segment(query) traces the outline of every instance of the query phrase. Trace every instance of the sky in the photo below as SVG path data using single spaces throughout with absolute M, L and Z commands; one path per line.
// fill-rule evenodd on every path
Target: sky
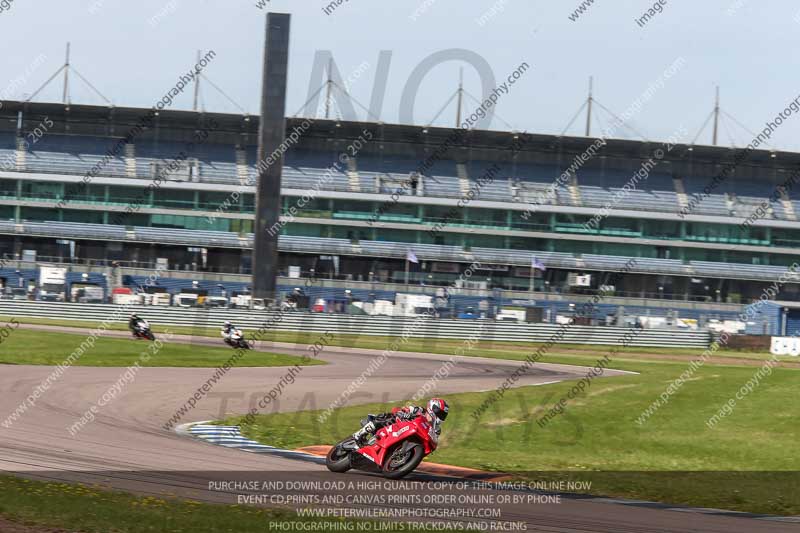
M 465 115 L 470 115 L 485 98 L 495 93 L 494 118 L 479 127 L 560 135 L 587 98 L 589 76 L 593 77 L 595 104 L 591 132 L 597 136 L 613 119 L 603 108 L 625 118 L 627 127 L 615 129 L 610 137 L 691 142 L 713 109 L 715 86 L 720 85 L 722 117 L 718 144 L 744 146 L 800 94 L 800 74 L 792 58 L 800 41 L 800 4 L 786 0 L 708 0 L 701 2 L 666 0 L 659 2 L 624 0 L 484 0 L 346 0 L 324 12 L 332 0 L 136 0 L 0 0 L 0 33 L 6 45 L 0 57 L 0 96 L 10 100 L 28 98 L 64 63 L 65 44 L 71 41 L 73 67 L 116 105 L 151 107 L 194 63 L 198 49 L 216 53 L 203 74 L 235 101 L 234 105 L 205 82 L 201 85 L 203 109 L 216 112 L 259 112 L 266 11 L 292 13 L 287 116 L 302 112 L 311 90 L 317 90 L 325 80 L 312 78 L 313 65 L 331 52 L 337 70 L 353 99 L 366 108 L 381 94 L 384 102 L 370 115 L 357 104 L 335 103 L 333 113 L 341 118 L 445 126 L 456 125 L 456 104 L 454 100 L 435 118 L 456 90 L 463 69 Z M 800 113 L 793 113 L 773 132 L 768 145 L 777 150 L 800 151 Z M 104 104 L 73 74 L 69 100 L 83 104 Z M 422 79 L 410 114 L 408 79 L 427 60 L 434 65 Z M 37 95 L 35 101 L 61 101 L 62 77 Z M 187 89 L 171 106 L 175 109 L 192 109 L 192 93 Z M 585 115 L 581 113 L 565 134 L 584 135 Z M 520 65 L 528 65 L 513 85 L 496 90 Z M 708 124 L 696 142 L 711 145 L 711 128 Z M 380 66 L 386 74 L 385 84 L 380 83 Z M 453 57 L 440 63 L 429 58 Z

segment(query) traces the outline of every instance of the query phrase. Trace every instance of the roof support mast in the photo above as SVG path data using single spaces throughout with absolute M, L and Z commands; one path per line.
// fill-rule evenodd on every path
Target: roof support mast
M 98 96 L 106 102 L 110 107 L 113 103 L 101 93 L 76 69 L 71 66 L 70 59 L 70 43 L 66 44 L 66 56 L 65 63 L 58 68 L 55 73 L 50 76 L 34 93 L 25 100 L 27 103 L 31 101 L 44 89 L 63 71 L 64 73 L 64 79 L 62 97 L 62 101 L 65 105 L 69 105 L 70 94 L 69 91 L 69 74 L 72 69 L 78 79 L 84 83 Z
M 333 60 L 331 57 L 329 60 L 327 71 L 328 78 L 326 84 L 325 114 L 325 119 L 330 119 L 330 109 L 332 97 L 333 79 L 332 71 L 333 65 Z
M 714 113 L 714 119 L 712 139 L 712 143 L 715 147 L 717 145 L 718 133 L 718 126 L 720 109 L 719 102 L 720 101 L 719 94 L 719 85 L 716 88 L 716 93 Z
M 460 127 L 462 121 L 461 119 L 462 115 L 463 99 L 463 66 L 460 70 L 459 84 L 457 94 L 457 109 L 456 122 L 455 127 L 458 128 Z
M 200 85 L 200 75 L 196 75 L 194 82 L 194 91 L 193 108 L 194 112 L 198 110 L 198 101 Z M 201 58 L 201 50 L 198 50 L 197 55 L 197 64 L 199 65 Z
M 64 67 L 64 78 L 63 93 L 62 100 L 64 104 L 68 104 L 69 90 L 69 79 L 70 57 L 70 44 L 69 41 L 66 45 L 66 55 Z
M 591 132 L 591 118 L 593 99 L 593 78 L 594 77 L 590 76 L 589 81 L 589 91 L 587 101 L 587 112 L 586 121 L 585 136 L 590 136 Z

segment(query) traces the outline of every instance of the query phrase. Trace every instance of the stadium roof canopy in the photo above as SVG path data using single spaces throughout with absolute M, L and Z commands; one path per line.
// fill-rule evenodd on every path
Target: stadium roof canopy
M 366 128 L 378 136 L 363 149 L 368 153 L 417 157 L 434 151 L 443 144 L 457 137 L 457 130 L 452 128 L 316 119 L 288 118 L 287 133 L 307 119 L 313 125 L 303 134 L 299 147 L 304 149 L 343 150 L 351 139 L 358 138 Z M 29 131 L 46 116 L 55 121 L 52 133 L 124 137 L 151 109 L 141 108 L 10 101 L 3 101 L 0 110 L 0 131 L 16 131 L 21 111 L 23 130 Z M 466 160 L 507 158 L 509 150 L 517 143 L 523 143 L 517 161 L 569 165 L 573 158 L 583 153 L 598 140 L 591 137 L 563 136 L 502 131 L 468 130 L 459 141 L 448 157 Z M 251 145 L 257 144 L 259 117 L 250 115 L 173 110 L 161 110 L 153 121 L 154 127 L 142 134 L 144 139 L 185 140 L 212 117 L 218 125 L 209 142 Z M 687 165 L 724 165 L 732 162 L 741 148 L 679 144 L 671 147 L 664 142 L 608 139 L 605 147 L 598 151 L 594 159 L 649 159 L 659 149 L 665 152 L 663 162 L 671 164 L 674 173 L 689 173 Z M 753 150 L 740 165 L 736 173 L 756 178 L 770 174 L 774 170 L 782 171 L 800 169 L 800 153 Z

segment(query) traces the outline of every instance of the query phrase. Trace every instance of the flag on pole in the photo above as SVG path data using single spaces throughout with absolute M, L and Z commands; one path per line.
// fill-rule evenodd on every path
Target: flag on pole
M 532 269 L 537 269 L 542 271 L 546 271 L 546 269 L 545 265 L 534 256 L 532 256 L 531 265 Z
M 407 250 L 406 260 L 409 262 L 417 264 L 419 263 L 418 259 L 414 252 L 410 249 Z

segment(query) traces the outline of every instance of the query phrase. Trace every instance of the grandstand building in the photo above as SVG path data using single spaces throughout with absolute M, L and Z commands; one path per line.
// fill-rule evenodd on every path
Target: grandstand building
M 286 133 L 300 132 L 287 142 L 282 187 L 283 217 L 279 225 L 280 272 L 376 282 L 404 282 L 408 266 L 410 283 L 446 286 L 477 260 L 485 269 L 476 280 L 490 288 L 588 294 L 601 289 L 625 296 L 749 304 L 783 275 L 777 300 L 800 301 L 796 274 L 785 275 L 800 249 L 800 187 L 791 188 L 800 166 L 800 154 L 756 150 L 734 165 L 736 151 L 726 148 L 544 135 L 288 118 Z M 159 260 L 173 270 L 242 274 L 250 273 L 256 168 L 269 162 L 257 162 L 258 117 L 164 110 L 144 121 L 149 109 L 15 102 L 4 102 L 0 114 L 0 257 L 7 261 L 33 256 L 40 261 L 154 268 Z M 608 279 L 634 257 L 635 265 L 610 288 Z

